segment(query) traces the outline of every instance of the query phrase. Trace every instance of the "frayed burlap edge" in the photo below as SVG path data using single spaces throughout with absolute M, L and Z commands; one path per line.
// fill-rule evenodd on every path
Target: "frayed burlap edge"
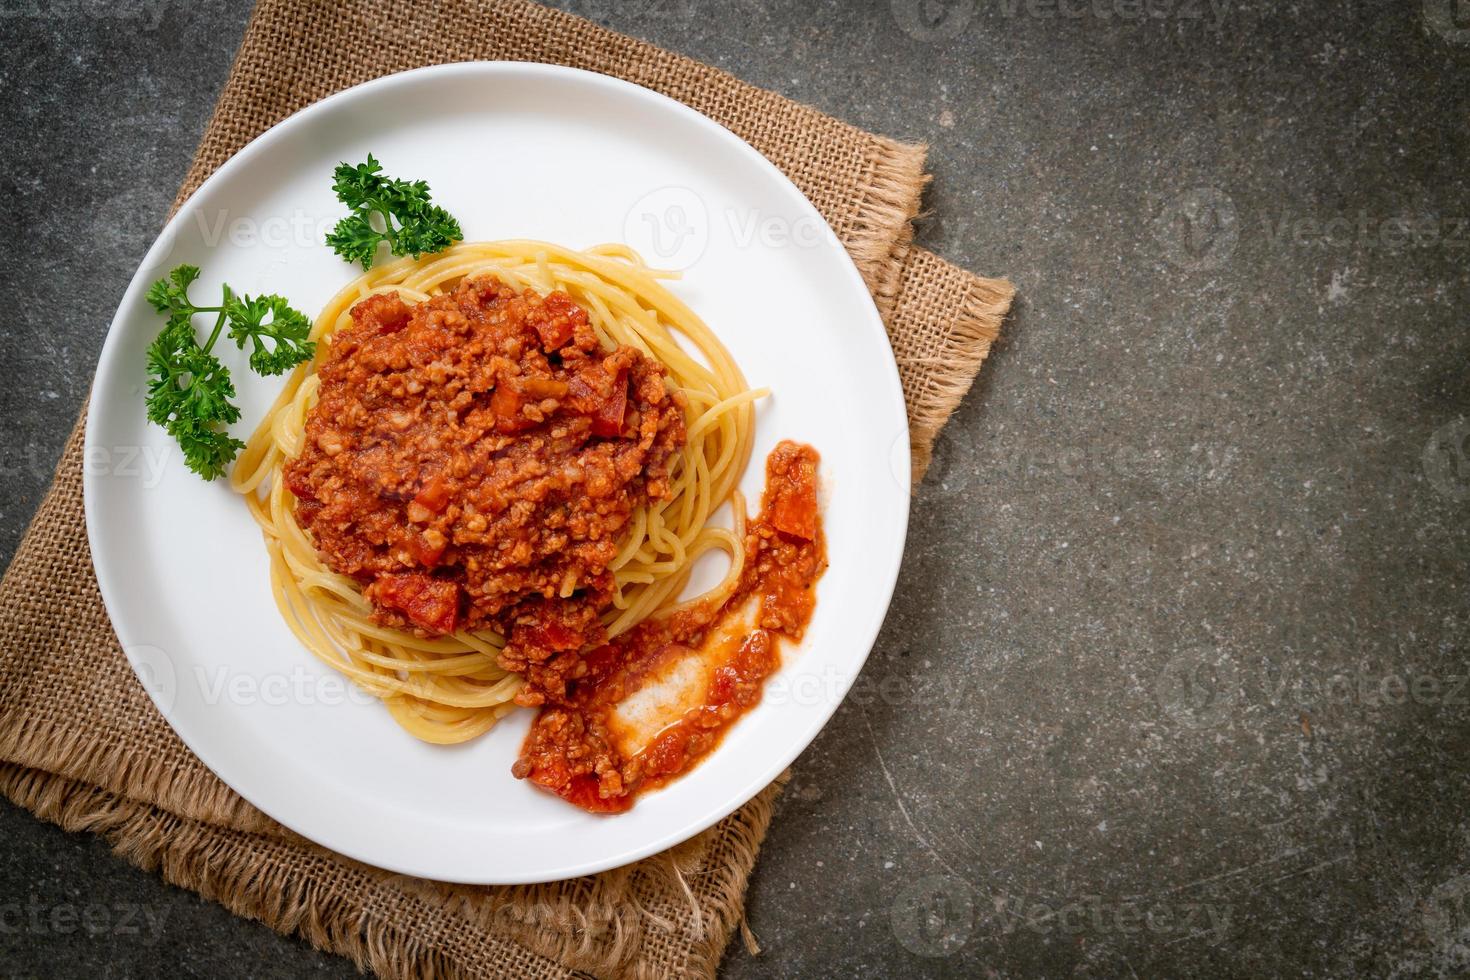
M 894 289 L 900 265 L 894 261 L 899 247 L 906 249 L 912 236 L 912 220 L 919 210 L 922 193 L 930 178 L 922 171 L 928 145 L 880 141 L 871 148 L 867 162 L 867 189 L 849 226 L 841 237 L 850 256 L 875 298 L 885 291 Z
M 1015 288 L 1006 280 L 982 279 L 972 283 L 953 322 L 954 326 L 946 348 L 948 358 L 980 365 L 987 359 L 1013 300 Z M 971 374 L 959 377 L 951 377 L 926 389 L 922 397 L 914 402 L 910 419 L 912 476 L 916 484 L 922 479 L 931 461 L 934 441 L 945 423 L 969 391 L 978 375 Z
M 884 318 L 902 383 L 909 414 L 912 480 L 917 487 L 928 467 L 938 433 L 971 387 L 999 335 L 1014 298 L 1016 288 L 1008 280 L 979 277 L 923 249 L 912 247 L 906 233 L 895 247 L 894 273 L 878 285 L 874 298 Z M 928 329 L 937 322 L 949 325 L 943 332 Z M 914 339 L 943 337 L 939 344 Z M 960 363 L 971 367 L 964 371 L 949 370 Z
M 569 969 L 641 978 L 661 976 L 659 966 L 639 963 L 633 939 L 652 923 L 655 928 L 676 928 L 666 912 L 638 902 L 639 893 L 673 887 L 687 896 L 689 914 L 698 916 L 697 939 L 682 967 L 682 975 L 713 976 L 743 909 L 745 889 L 786 775 L 781 777 L 736 814 L 736 824 L 716 862 L 704 861 L 721 879 L 704 885 L 697 900 L 687 879 L 702 857 L 686 846 L 586 881 L 592 889 L 568 889 L 550 903 L 540 892 L 526 905 L 532 886 L 499 890 L 500 900 L 492 906 L 482 901 L 483 890 L 418 881 L 406 889 L 404 879 L 337 856 L 293 835 L 256 834 L 194 820 L 56 774 L 0 763 L 0 790 L 10 801 L 69 831 L 96 833 L 124 860 L 284 934 L 297 934 L 319 950 L 338 953 L 382 976 L 468 978 L 479 974 L 457 946 L 430 947 L 421 941 L 424 932 L 453 935 L 454 929 L 417 929 L 428 918 L 461 919 L 481 940 L 493 924 L 496 942 L 518 943 L 543 960 L 521 975 L 561 976 Z M 598 903 L 597 888 L 618 894 L 612 920 L 593 932 L 585 911 Z M 330 863 L 336 873 L 361 877 L 357 888 L 317 889 L 313 870 Z M 655 878 L 643 889 L 610 880 L 618 876 Z M 391 888 L 393 902 L 373 902 Z M 637 929 L 625 920 L 643 918 Z
M 282 835 L 290 833 L 243 799 L 210 772 L 207 779 L 188 780 L 187 791 L 181 792 L 177 771 L 157 759 L 145 761 L 145 754 L 127 745 L 128 738 L 120 742 L 86 742 L 78 739 L 75 731 L 58 726 L 38 725 L 26 719 L 13 717 L 8 713 L 0 718 L 0 758 L 20 763 L 62 779 L 85 781 L 120 799 L 151 806 L 161 806 L 182 818 L 211 823 L 243 832 Z

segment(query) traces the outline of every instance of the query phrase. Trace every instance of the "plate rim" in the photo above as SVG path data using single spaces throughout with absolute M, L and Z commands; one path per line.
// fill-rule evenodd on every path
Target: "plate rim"
M 688 840 L 736 812 L 778 778 L 817 737 L 841 705 L 869 658 L 892 602 L 906 546 L 911 493 L 900 493 L 899 531 L 888 555 L 875 555 L 875 566 L 886 578 L 879 588 L 882 600 L 853 636 L 861 653 L 854 660 L 852 670 L 830 701 L 812 708 L 812 720 L 788 746 L 774 752 L 757 777 L 727 797 L 733 801 L 633 847 L 623 849 L 610 858 L 591 859 L 539 873 L 486 876 L 479 874 L 456 875 L 451 868 L 425 868 L 427 862 L 406 863 L 320 839 L 228 779 L 200 749 L 202 730 L 180 722 L 161 707 L 151 676 L 127 655 L 128 645 L 118 625 L 125 605 L 105 579 L 99 556 L 107 549 L 97 510 L 103 474 L 83 467 L 83 500 L 86 530 L 94 576 L 112 629 L 133 673 L 173 731 L 198 760 L 243 799 L 285 827 L 338 854 L 387 871 L 453 883 L 495 885 L 548 883 L 623 867 Z M 284 132 L 295 129 L 338 106 L 432 75 L 482 77 L 503 73 L 574 77 L 632 99 L 650 102 L 717 136 L 732 153 L 744 154 L 829 230 L 831 226 L 795 183 L 770 160 L 731 130 L 690 106 L 638 84 L 594 71 L 540 62 L 480 60 L 426 66 L 381 76 L 324 97 L 282 119 L 249 141 L 211 173 L 182 202 L 139 262 L 108 326 L 91 385 L 84 434 L 84 458 L 92 458 L 102 414 L 91 410 L 92 404 L 108 401 L 98 395 L 112 390 L 123 322 L 159 269 L 158 250 L 168 247 L 188 217 L 190 201 L 250 163 Z M 886 461 L 901 489 L 910 487 L 911 469 L 907 407 L 892 346 L 876 304 L 850 254 L 833 232 L 832 240 L 844 271 L 867 313 L 861 328 L 877 332 L 888 355 L 884 362 L 888 392 L 904 422 Z

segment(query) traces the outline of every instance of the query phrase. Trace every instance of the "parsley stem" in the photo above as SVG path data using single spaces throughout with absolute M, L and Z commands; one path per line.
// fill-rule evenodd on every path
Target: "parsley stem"
M 383 217 L 385 229 L 384 233 L 387 239 L 391 252 L 396 248 L 397 236 L 393 224 L 391 211 L 387 205 L 374 200 L 374 205 Z
M 227 284 L 223 288 L 223 297 L 222 306 L 215 308 L 196 308 L 202 312 L 218 311 L 217 320 L 206 344 L 203 349 L 205 353 L 209 353 L 220 334 L 226 320 L 226 311 L 232 296 L 231 288 Z

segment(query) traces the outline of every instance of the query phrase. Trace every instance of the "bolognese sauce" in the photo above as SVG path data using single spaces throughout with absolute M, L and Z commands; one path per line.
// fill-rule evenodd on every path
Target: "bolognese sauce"
M 501 665 L 528 676 L 520 702 L 534 705 L 558 699 L 583 650 L 606 639 L 598 615 L 610 603 L 618 538 L 638 507 L 668 496 L 671 459 L 686 442 L 685 398 L 665 385 L 662 366 L 632 346 L 603 349 L 585 311 L 565 293 L 518 290 L 490 275 L 465 279 L 453 291 L 411 306 L 395 294 L 374 294 L 356 304 L 319 367 L 319 399 L 306 418 L 304 449 L 284 467 L 284 483 L 297 499 L 296 517 L 330 569 L 362 582 L 378 623 L 432 636 L 491 627 L 507 637 Z
M 760 516 L 746 523 L 744 567 L 734 592 L 721 602 L 699 604 L 664 618 L 647 620 L 627 633 L 585 654 L 563 697 L 547 701 L 528 734 L 512 772 L 589 811 L 610 813 L 628 810 L 639 792 L 655 788 L 690 769 L 715 747 L 732 724 L 760 700 L 765 681 L 780 665 L 780 640 L 800 641 L 815 606 L 815 586 L 826 566 L 824 540 L 817 497 L 817 453 L 810 446 L 784 441 L 769 455 Z M 620 707 L 691 661 L 700 664 L 694 698 L 641 744 L 630 747 L 617 714 Z

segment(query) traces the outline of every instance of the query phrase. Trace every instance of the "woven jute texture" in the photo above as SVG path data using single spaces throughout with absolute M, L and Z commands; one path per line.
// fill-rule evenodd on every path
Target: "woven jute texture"
M 68 442 L 51 489 L 0 585 L 0 792 L 49 821 L 102 835 L 126 858 L 249 917 L 348 957 L 385 977 L 711 976 L 741 916 L 746 886 L 780 786 L 772 785 L 730 818 L 668 852 L 601 875 L 545 885 L 491 888 L 451 886 L 386 873 L 344 858 L 296 836 L 248 805 L 191 755 L 143 693 L 118 646 L 95 584 L 83 520 L 81 422 Z M 917 474 L 922 473 L 934 436 L 978 373 L 1012 298 L 1009 283 L 977 277 L 909 244 L 922 186 L 924 149 L 873 136 L 696 62 L 521 0 L 459 4 L 327 4 L 261 0 L 178 201 L 182 201 L 229 156 L 273 123 L 337 90 L 389 73 L 435 63 L 492 59 L 560 63 L 621 77 L 679 99 L 732 129 L 786 172 L 827 218 L 863 273 L 888 327 L 909 408 Z

